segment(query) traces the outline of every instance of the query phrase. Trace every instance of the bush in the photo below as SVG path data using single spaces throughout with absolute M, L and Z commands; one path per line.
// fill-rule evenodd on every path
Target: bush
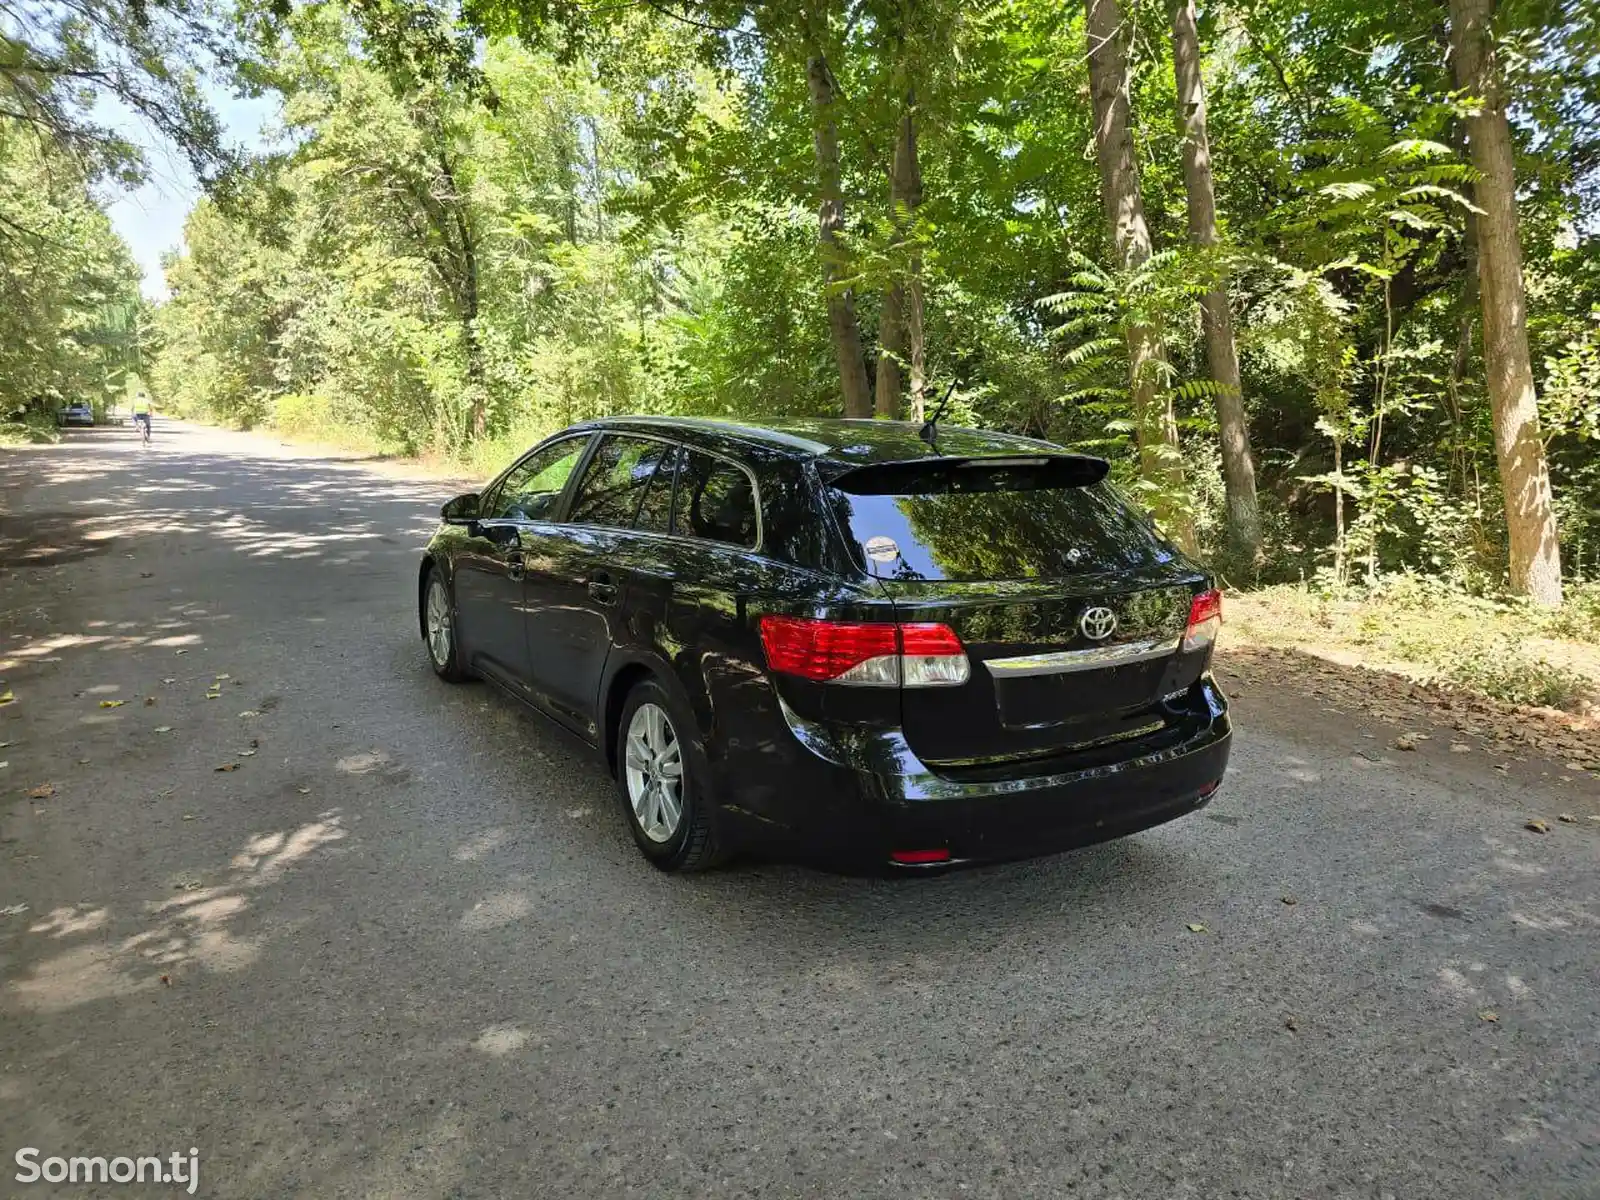
M 360 422 L 359 415 L 354 419 L 342 412 L 339 405 L 327 396 L 292 393 L 277 397 L 273 403 L 272 424 L 277 432 L 288 438 L 324 444 L 362 453 L 377 454 L 391 452 L 393 447 L 385 445 L 380 438 Z
M 53 415 L 30 410 L 26 410 L 0 421 L 0 445 L 50 444 L 60 440 L 60 435 Z
M 1563 607 L 1544 618 L 1544 630 L 1551 636 L 1600 643 L 1600 583 L 1568 583 Z
M 1589 690 L 1590 682 L 1585 676 L 1528 653 L 1511 637 L 1457 646 L 1443 652 L 1438 659 L 1439 669 L 1432 682 L 1480 693 L 1508 703 L 1572 709 Z

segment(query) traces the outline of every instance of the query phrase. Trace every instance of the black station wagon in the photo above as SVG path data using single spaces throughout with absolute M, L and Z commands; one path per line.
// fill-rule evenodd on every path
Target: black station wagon
M 583 423 L 542 442 L 481 491 L 448 502 L 417 581 L 421 628 L 434 670 L 446 680 L 486 677 L 594 746 L 617 780 L 626 818 L 642 852 L 662 869 L 702 869 L 739 850 L 823 859 L 842 865 L 916 871 L 1047 853 L 1139 831 L 1204 806 L 1223 779 L 1232 735 L 1224 698 L 1208 671 L 1221 603 L 1205 572 L 1180 554 L 1106 481 L 1107 463 L 1024 437 L 878 421 L 810 420 L 755 426 L 705 420 L 626 417 Z

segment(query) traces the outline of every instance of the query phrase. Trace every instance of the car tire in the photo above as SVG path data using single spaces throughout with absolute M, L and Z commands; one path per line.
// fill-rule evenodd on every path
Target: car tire
M 422 591 L 421 614 L 425 646 L 431 666 L 440 678 L 453 683 L 465 682 L 473 677 L 462 663 L 452 589 L 441 570 L 434 566 L 429 572 Z
M 709 774 L 703 749 L 694 733 L 695 727 L 686 705 L 653 678 L 636 683 L 623 705 L 616 732 L 616 780 L 628 826 L 641 852 L 655 867 L 668 872 L 699 872 L 719 865 L 726 857 L 716 826 L 713 804 L 705 781 Z M 676 779 L 677 816 L 671 821 L 672 780 Z M 639 757 L 642 750 L 646 759 L 654 757 L 657 770 L 649 770 Z M 658 789 L 652 794 L 647 784 L 653 779 Z

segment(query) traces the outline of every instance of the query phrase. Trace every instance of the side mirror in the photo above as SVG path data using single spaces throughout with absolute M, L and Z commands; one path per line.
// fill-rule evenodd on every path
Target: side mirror
M 441 515 L 444 522 L 452 524 L 469 524 L 477 519 L 479 510 L 479 495 L 475 493 L 466 493 L 452 499 L 442 506 Z

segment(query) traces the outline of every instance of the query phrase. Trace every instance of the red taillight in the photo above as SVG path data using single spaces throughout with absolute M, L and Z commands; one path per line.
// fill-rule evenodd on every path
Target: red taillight
M 1193 597 L 1182 649 L 1186 653 L 1209 646 L 1214 639 L 1222 621 L 1222 593 L 1216 589 L 1210 589 Z
M 952 857 L 950 850 L 940 849 L 891 851 L 890 858 L 893 863 L 904 865 L 926 865 L 951 861 Z
M 896 655 L 899 650 L 896 625 L 885 623 L 846 623 L 767 615 L 760 619 L 760 632 L 768 663 L 773 670 L 819 681 L 834 679 L 875 658 Z
M 899 624 L 902 653 L 908 656 L 964 655 L 964 647 L 956 633 L 946 625 L 934 623 Z
M 895 624 L 879 622 L 845 622 L 767 615 L 759 619 L 760 636 L 770 669 L 816 681 L 871 686 L 937 686 L 962 684 L 969 678 L 969 667 L 960 638 L 947 626 L 935 623 Z

